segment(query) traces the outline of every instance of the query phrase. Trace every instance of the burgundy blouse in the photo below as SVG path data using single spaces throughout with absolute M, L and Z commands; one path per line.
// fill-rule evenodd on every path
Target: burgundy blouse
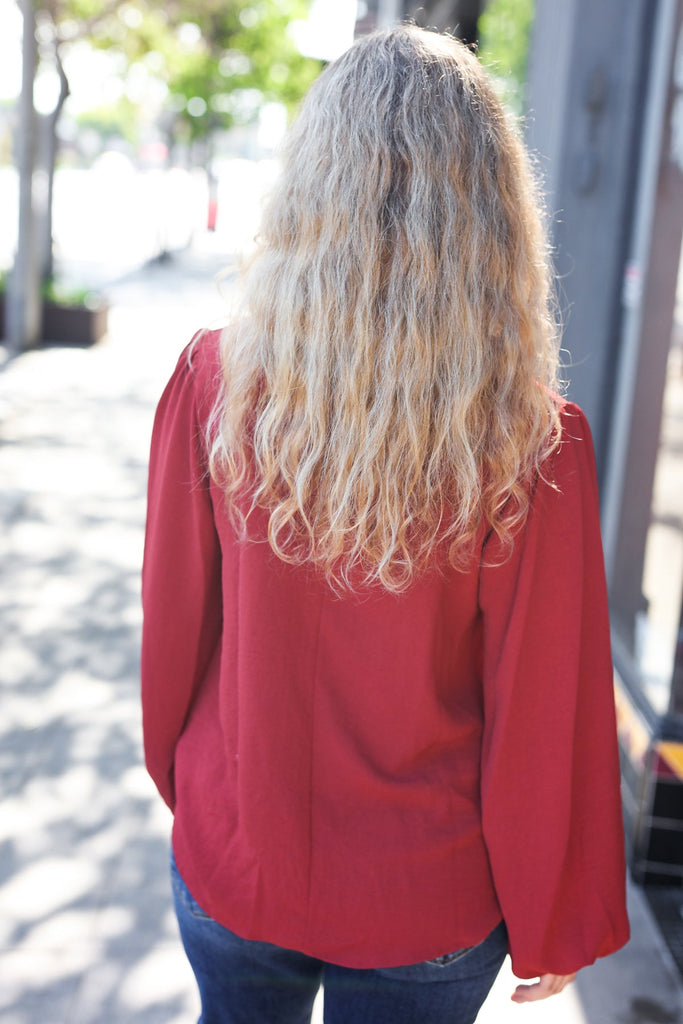
M 217 331 L 184 352 L 158 406 L 152 442 L 143 586 L 142 698 L 146 764 L 162 796 L 174 813 L 173 845 L 179 869 L 197 901 L 211 916 L 242 937 L 279 944 L 330 962 L 353 967 L 395 966 L 425 960 L 480 942 L 503 917 L 507 923 L 514 974 L 571 973 L 626 943 L 625 874 L 608 618 L 593 453 L 588 424 L 577 405 L 562 404 L 563 441 L 546 472 L 557 488 L 539 480 L 525 529 L 517 537 L 512 557 L 497 567 L 494 541 L 469 572 L 433 573 L 397 597 L 375 587 L 356 597 L 337 598 L 315 571 L 280 562 L 263 539 L 238 542 L 224 509 L 222 494 L 208 478 L 203 434 L 220 375 Z M 257 514 L 251 530 L 258 539 L 267 529 L 264 514 Z

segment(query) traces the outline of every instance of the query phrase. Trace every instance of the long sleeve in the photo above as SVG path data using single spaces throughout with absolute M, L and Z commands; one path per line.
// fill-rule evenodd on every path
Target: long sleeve
M 619 948 L 628 940 L 624 855 L 608 614 L 593 451 L 588 424 L 579 408 L 568 403 L 563 410 L 563 442 L 544 475 L 555 484 L 539 480 L 525 529 L 516 540 L 512 557 L 498 566 L 494 543 L 485 553 L 486 567 L 481 570 L 480 598 L 484 627 L 485 734 L 482 761 L 482 809 L 484 833 L 497 894 L 509 932 L 513 969 L 521 979 L 547 973 L 568 974 Z
M 174 777 L 175 748 L 193 700 L 219 644 L 222 618 L 220 546 L 214 523 L 208 476 L 202 451 L 202 432 L 198 422 L 195 373 L 185 350 L 158 405 L 152 436 L 148 492 L 148 505 L 142 587 L 144 613 L 141 670 L 144 743 L 147 767 L 166 803 L 173 809 L 175 800 Z

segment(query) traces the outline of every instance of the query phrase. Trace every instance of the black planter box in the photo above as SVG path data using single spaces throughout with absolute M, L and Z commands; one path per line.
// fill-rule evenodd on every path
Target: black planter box
M 42 327 L 41 338 L 46 343 L 58 343 L 84 347 L 92 345 L 107 332 L 108 308 L 105 303 L 93 308 L 56 305 L 47 301 L 43 305 Z

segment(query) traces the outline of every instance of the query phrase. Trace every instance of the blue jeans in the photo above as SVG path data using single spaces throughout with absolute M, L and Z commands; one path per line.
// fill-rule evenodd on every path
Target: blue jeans
M 268 943 L 241 939 L 208 916 L 196 902 L 184 882 L 171 855 L 171 872 L 175 909 L 185 950 L 199 986 L 202 1010 L 198 1024 L 310 1024 L 313 1003 L 321 983 L 324 987 L 324 1022 L 332 1024 L 472 1024 L 501 967 L 507 951 L 507 933 L 503 922 L 479 945 L 434 960 L 408 966 L 383 969 L 354 969 L 341 967 Z

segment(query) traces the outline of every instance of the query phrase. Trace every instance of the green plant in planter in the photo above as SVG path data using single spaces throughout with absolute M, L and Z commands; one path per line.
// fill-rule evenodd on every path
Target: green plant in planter
M 102 296 L 90 289 L 69 287 L 57 282 L 50 278 L 43 286 L 41 290 L 43 301 L 59 306 L 92 309 L 99 309 L 103 304 Z
M 88 288 L 69 287 L 51 278 L 41 286 L 41 295 L 43 302 L 59 306 L 92 309 L 97 309 L 104 305 L 102 295 Z M 9 277 L 9 270 L 0 271 L 0 297 L 6 296 Z

